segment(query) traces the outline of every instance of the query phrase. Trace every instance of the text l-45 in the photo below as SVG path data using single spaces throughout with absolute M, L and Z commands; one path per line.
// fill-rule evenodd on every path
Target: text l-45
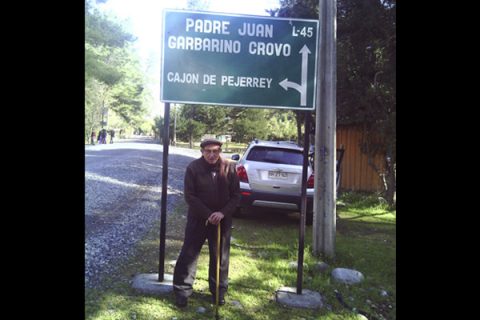
M 303 27 L 299 29 L 297 29 L 294 25 L 292 31 L 292 36 L 296 37 L 300 36 L 307 37 L 309 38 L 313 36 L 313 27 Z

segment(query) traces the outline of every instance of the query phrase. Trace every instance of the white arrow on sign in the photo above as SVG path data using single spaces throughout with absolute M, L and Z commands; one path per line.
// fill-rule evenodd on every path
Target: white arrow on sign
M 301 98 L 300 106 L 306 106 L 306 96 L 307 80 L 308 54 L 312 54 L 305 44 L 300 51 L 298 52 L 302 54 L 301 80 L 301 85 L 294 82 L 288 81 L 287 77 L 278 84 L 287 91 L 289 87 L 294 89 L 300 92 Z

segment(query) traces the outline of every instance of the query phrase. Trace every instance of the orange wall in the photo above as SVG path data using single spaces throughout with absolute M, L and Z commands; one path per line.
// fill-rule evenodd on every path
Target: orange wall
M 365 191 L 381 191 L 383 183 L 380 176 L 375 171 L 368 163 L 368 157 L 360 151 L 360 146 L 363 134 L 361 128 L 349 126 L 337 126 L 337 133 L 336 140 L 337 148 L 339 148 L 343 145 L 345 150 L 341 166 L 342 171 L 341 184 L 341 190 Z M 376 155 L 373 160 L 377 168 L 383 168 L 383 157 L 380 155 Z

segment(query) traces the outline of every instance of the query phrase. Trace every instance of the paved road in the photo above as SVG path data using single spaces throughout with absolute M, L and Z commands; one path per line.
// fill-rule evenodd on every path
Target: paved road
M 118 140 L 113 144 L 85 146 L 85 282 L 87 287 L 94 287 L 99 284 L 105 274 L 114 271 L 117 265 L 131 253 L 134 244 L 141 239 L 145 234 L 160 217 L 162 165 L 163 161 L 162 145 L 153 143 L 152 139 L 143 137 L 138 137 L 127 140 Z M 183 179 L 186 166 L 194 159 L 200 156 L 199 151 L 173 147 L 169 147 L 169 155 L 167 212 L 171 212 L 177 199 L 183 196 Z

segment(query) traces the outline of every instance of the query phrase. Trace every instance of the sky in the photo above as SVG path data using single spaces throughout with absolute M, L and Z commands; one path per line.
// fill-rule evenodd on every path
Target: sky
M 163 118 L 163 103 L 160 102 L 160 71 L 162 11 L 164 8 L 173 9 L 186 9 L 187 5 L 187 0 L 109 0 L 102 4 L 97 4 L 98 8 L 103 11 L 110 13 L 117 17 L 124 25 L 127 31 L 138 37 L 135 46 L 141 60 L 146 67 L 149 60 L 154 62 L 149 72 L 150 77 L 154 79 L 151 85 L 151 89 L 154 94 L 154 101 L 152 115 L 161 115 Z M 279 0 L 208 0 L 209 6 L 201 9 L 205 11 L 264 16 L 268 16 L 264 9 L 271 9 L 280 7 Z

